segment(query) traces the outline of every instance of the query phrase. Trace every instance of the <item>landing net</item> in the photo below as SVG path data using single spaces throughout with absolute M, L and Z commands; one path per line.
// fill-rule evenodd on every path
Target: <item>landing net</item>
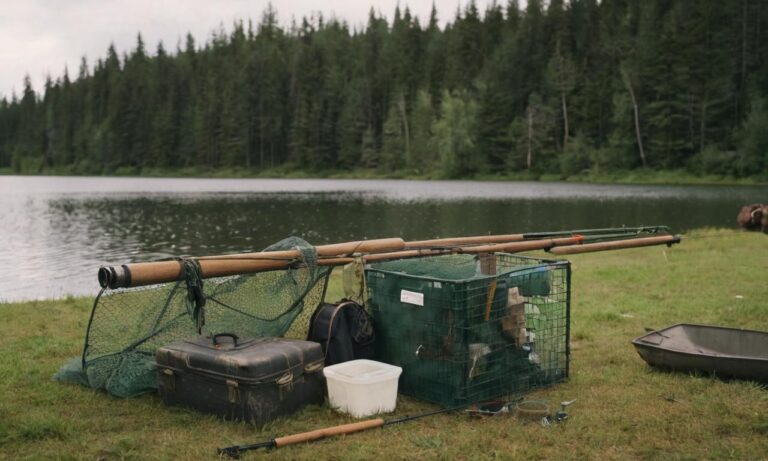
M 263 251 L 298 250 L 301 254 L 287 269 L 203 280 L 194 260 L 179 260 L 185 274 L 184 280 L 136 288 L 103 289 L 94 302 L 82 356 L 66 364 L 56 375 L 57 379 L 86 385 L 119 397 L 130 397 L 154 390 L 157 386 L 154 355 L 157 348 L 175 341 L 199 335 L 226 332 L 244 336 L 260 336 L 305 338 L 311 314 L 323 298 L 331 268 L 317 266 L 317 255 L 313 246 L 299 238 L 291 237 L 271 246 Z

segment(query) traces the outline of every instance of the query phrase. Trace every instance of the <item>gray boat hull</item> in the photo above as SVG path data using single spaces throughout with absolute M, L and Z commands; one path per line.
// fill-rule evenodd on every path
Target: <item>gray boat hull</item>
M 708 373 L 725 378 L 735 378 L 768 383 L 768 332 L 692 324 L 678 324 L 637 337 L 632 342 L 640 356 L 649 364 L 660 368 L 678 371 Z

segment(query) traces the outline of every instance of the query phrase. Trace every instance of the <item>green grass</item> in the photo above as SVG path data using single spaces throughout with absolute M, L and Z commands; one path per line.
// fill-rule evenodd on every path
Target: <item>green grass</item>
M 661 327 L 682 321 L 768 330 L 768 311 L 766 281 L 768 270 L 768 235 L 710 230 L 690 233 L 681 245 L 581 255 L 570 258 L 573 263 L 571 378 L 565 383 L 532 393 L 527 397 L 546 400 L 552 404 L 576 397 L 568 423 L 547 428 L 506 417 L 478 420 L 459 414 L 440 415 L 413 422 L 279 450 L 249 453 L 244 459 L 296 460 L 345 459 L 638 459 L 643 460 L 768 459 L 768 390 L 754 383 L 655 371 L 642 362 L 629 341 L 643 333 L 643 327 Z M 244 443 L 353 421 L 325 407 L 310 407 L 292 417 L 275 421 L 262 428 L 227 422 L 180 408 L 166 408 L 155 394 L 127 400 L 116 399 L 99 392 L 50 380 L 52 375 L 69 357 L 79 354 L 92 300 L 85 299 L 64 300 L 0 305 L 0 396 L 0 459 L 60 459 L 115 460 L 216 459 L 215 447 Z M 412 414 L 435 407 L 400 396 L 396 415 Z M 333 280 L 330 297 L 340 296 L 338 274 Z

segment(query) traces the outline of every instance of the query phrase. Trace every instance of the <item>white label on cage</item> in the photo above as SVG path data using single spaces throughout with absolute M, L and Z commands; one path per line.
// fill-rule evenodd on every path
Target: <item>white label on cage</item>
M 424 293 L 413 292 L 405 290 L 401 290 L 400 301 L 404 303 L 412 304 L 420 306 L 424 306 Z
M 434 288 L 438 288 L 437 289 L 441 288 L 441 282 L 436 281 L 434 282 L 433 283 Z

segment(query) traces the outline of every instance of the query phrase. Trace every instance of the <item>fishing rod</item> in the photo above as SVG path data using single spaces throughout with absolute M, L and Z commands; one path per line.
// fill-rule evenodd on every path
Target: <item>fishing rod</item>
M 603 242 L 588 243 L 577 246 L 561 246 L 548 250 L 552 253 L 558 255 L 567 255 L 594 252 L 650 246 L 656 245 L 665 244 L 669 247 L 673 244 L 680 243 L 682 238 L 679 236 L 668 235 L 670 236 L 651 237 Z
M 549 237 L 567 232 L 575 234 L 585 235 L 613 233 L 620 233 L 618 232 L 637 234 L 637 235 L 645 233 L 650 234 L 669 233 L 669 226 L 659 225 L 661 226 L 620 227 L 589 229 L 581 229 L 568 231 L 548 232 L 541 232 L 529 233 L 523 234 L 528 238 L 534 239 L 544 237 Z
M 471 254 L 504 252 L 513 253 L 538 250 L 547 250 L 559 246 L 582 244 L 584 237 L 579 235 L 571 237 L 555 239 L 546 239 L 482 245 L 430 248 L 364 255 L 358 256 L 365 262 L 369 262 L 418 257 L 435 256 L 449 254 Z M 329 265 L 334 266 L 347 264 L 357 259 L 353 257 L 341 257 L 339 258 L 323 258 L 318 260 L 318 265 Z
M 362 257 L 367 262 L 451 254 L 469 254 L 503 252 L 517 252 L 539 250 L 549 251 L 556 247 L 585 244 L 585 241 L 594 242 L 602 240 L 624 241 L 629 243 L 613 249 L 631 248 L 633 240 L 644 240 L 625 237 L 646 234 L 658 234 L 666 231 L 664 226 L 653 227 L 590 229 L 583 230 L 586 235 L 565 231 L 547 233 L 498 235 L 429 240 L 406 242 L 399 238 L 391 238 L 315 246 L 318 266 L 329 266 L 344 265 Z M 299 250 L 258 252 L 194 258 L 199 264 L 203 278 L 219 277 L 282 269 L 289 267 L 300 261 L 302 256 Z M 105 288 L 135 287 L 181 280 L 184 276 L 184 270 L 178 260 L 160 261 L 101 267 L 98 272 L 98 283 Z M 679 237 L 665 236 L 647 237 L 641 246 L 664 244 L 679 243 Z M 558 238 L 543 237 L 548 234 L 567 236 Z M 603 251 L 608 248 L 586 251 Z
M 478 246 L 454 247 L 417 250 L 406 250 L 397 252 L 363 255 L 356 258 L 348 257 L 318 259 L 317 264 L 321 266 L 335 266 L 344 265 L 359 260 L 365 263 L 453 254 L 474 254 L 502 252 L 513 253 L 540 250 L 560 255 L 624 249 L 660 245 L 670 246 L 681 242 L 682 237 L 674 235 L 664 235 L 651 237 L 616 240 L 605 242 L 583 243 L 587 237 L 577 236 L 569 238 L 536 240 Z
M 193 258 L 200 263 L 204 278 L 233 275 L 286 268 L 286 263 L 302 258 L 301 251 L 295 250 L 273 251 Z M 97 276 L 100 286 L 112 288 L 134 287 L 181 280 L 185 274 L 177 260 L 160 261 L 128 264 L 117 266 L 104 266 L 99 268 Z M 315 250 L 318 257 L 346 254 L 381 252 L 401 250 L 406 246 L 402 238 L 386 238 L 316 246 Z M 254 265 L 255 260 L 261 261 Z
M 315 430 L 271 439 L 257 443 L 231 446 L 217 449 L 219 455 L 226 455 L 237 460 L 243 452 L 263 448 L 270 449 L 283 447 L 296 444 L 315 441 L 330 437 L 355 433 L 379 427 L 384 427 L 396 424 L 408 422 L 435 415 L 465 409 L 472 404 L 465 404 L 458 406 L 426 412 L 420 414 L 387 420 L 379 418 L 353 423 L 324 428 Z
M 500 251 L 515 252 L 548 249 L 559 245 L 580 244 L 584 237 L 575 236 L 566 238 L 536 240 L 463 247 L 432 248 L 398 251 L 404 249 L 405 245 L 402 239 L 383 239 L 384 243 L 367 245 L 366 248 L 379 251 L 359 252 L 348 252 L 356 256 L 334 256 L 318 245 L 317 266 L 334 266 L 343 265 L 355 261 L 357 257 L 362 257 L 367 261 L 379 261 L 446 254 L 495 252 Z M 298 250 L 266 252 L 195 258 L 199 264 L 203 278 L 219 277 L 282 269 L 289 267 L 302 258 Z M 98 272 L 98 280 L 102 287 L 116 288 L 135 287 L 181 280 L 184 276 L 184 270 L 178 260 L 161 261 L 101 267 Z
M 625 227 L 594 229 L 586 229 L 562 231 L 497 235 L 433 239 L 417 241 L 412 241 L 406 242 L 406 247 L 411 248 L 419 248 L 445 246 L 456 246 L 489 243 L 501 243 L 512 242 L 579 235 L 594 237 L 601 234 L 612 235 L 620 235 L 625 236 L 630 235 L 653 234 L 668 233 L 669 229 L 667 226 L 644 226 L 642 227 Z

